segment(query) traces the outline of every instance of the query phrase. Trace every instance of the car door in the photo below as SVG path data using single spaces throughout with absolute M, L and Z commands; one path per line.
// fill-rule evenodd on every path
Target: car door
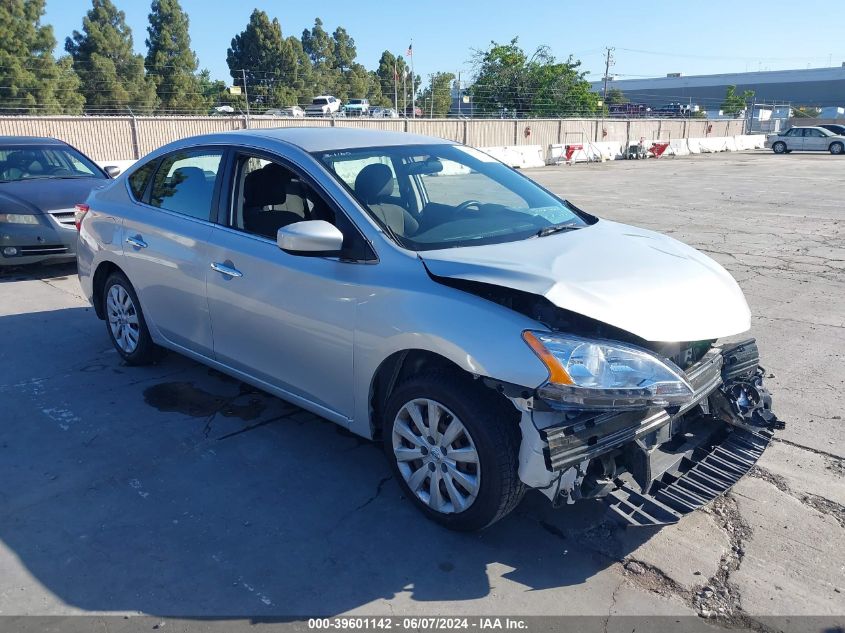
M 783 139 L 786 143 L 788 151 L 803 150 L 803 128 L 792 128 L 785 133 Z
M 218 194 L 224 150 L 211 147 L 176 151 L 159 160 L 154 176 L 139 200 L 128 208 L 124 218 L 123 249 L 127 273 L 139 297 L 148 322 L 170 344 L 210 358 L 213 353 L 211 326 L 205 288 L 209 257 L 208 241 L 213 225 L 211 218 L 215 199 Z
M 348 219 L 298 171 L 268 155 L 240 153 L 232 158 L 231 178 L 227 180 L 226 220 L 212 230 L 209 240 L 209 270 L 207 293 L 214 335 L 215 360 L 277 388 L 293 398 L 316 405 L 324 415 L 340 422 L 352 417 L 354 400 L 352 387 L 354 322 L 366 267 L 361 263 L 374 260 L 374 254 Z M 281 250 L 275 241 L 278 228 L 298 221 L 320 219 L 335 223 L 345 235 L 344 248 L 348 258 L 294 255 Z
M 829 137 L 825 133 L 818 129 L 812 128 L 804 128 L 804 140 L 803 149 L 814 151 L 827 150 L 828 148 Z

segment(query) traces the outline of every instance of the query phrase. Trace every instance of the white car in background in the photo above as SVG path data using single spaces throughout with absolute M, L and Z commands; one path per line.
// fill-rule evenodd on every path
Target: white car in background
M 306 116 L 330 116 L 339 112 L 341 105 L 341 101 L 334 96 L 326 95 L 314 97 L 311 104 L 305 107 L 305 112 Z
M 835 134 L 829 130 L 821 127 L 793 127 L 783 133 L 770 135 L 767 138 L 766 145 L 772 149 L 774 153 L 779 154 L 789 153 L 796 150 L 805 151 L 828 151 L 832 154 L 839 155 L 845 153 L 845 136 Z
M 371 117 L 376 118 L 399 118 L 399 114 L 396 110 L 392 108 L 377 107 L 370 110 Z
M 356 98 L 354 99 L 349 99 L 343 109 L 347 116 L 368 116 L 370 113 L 370 105 L 368 99 L 362 99 Z
M 298 118 L 305 117 L 305 109 L 295 105 L 278 109 L 268 109 L 264 114 L 268 116 Z

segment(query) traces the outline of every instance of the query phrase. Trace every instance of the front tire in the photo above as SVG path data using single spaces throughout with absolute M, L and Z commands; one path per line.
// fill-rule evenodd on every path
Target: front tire
M 841 155 L 845 149 L 845 145 L 840 142 L 835 142 L 830 145 L 829 150 L 832 155 Z
M 151 339 L 138 298 L 129 280 L 121 273 L 115 272 L 107 279 L 103 291 L 103 311 L 109 336 L 115 348 L 128 365 L 147 365 L 158 359 L 161 350 Z
M 785 142 L 777 142 L 772 145 L 772 149 L 775 154 L 782 154 L 786 153 L 787 149 Z
M 525 489 L 518 475 L 518 455 L 520 436 L 517 411 L 494 392 L 478 382 L 455 371 L 434 371 L 420 374 L 400 384 L 388 399 L 383 424 L 384 448 L 396 477 L 404 491 L 427 517 L 453 530 L 470 531 L 482 529 L 504 517 L 519 504 Z

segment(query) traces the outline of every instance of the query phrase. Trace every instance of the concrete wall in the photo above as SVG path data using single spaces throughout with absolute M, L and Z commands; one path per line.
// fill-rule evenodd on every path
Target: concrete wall
M 26 135 L 55 137 L 69 142 L 96 160 L 134 160 L 171 141 L 193 135 L 242 129 L 299 126 L 326 127 L 351 127 L 404 131 L 441 137 L 477 147 L 540 146 L 547 149 L 552 145 L 595 142 L 635 144 L 642 138 L 649 141 L 743 135 L 745 122 L 741 120 L 710 121 L 691 119 L 530 119 L 508 120 L 484 119 L 461 120 L 451 119 L 296 119 L 252 117 L 247 121 L 244 117 L 54 117 L 0 117 L 0 135 Z

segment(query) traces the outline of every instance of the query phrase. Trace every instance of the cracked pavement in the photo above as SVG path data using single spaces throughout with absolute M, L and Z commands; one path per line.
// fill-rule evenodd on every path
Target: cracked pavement
M 625 530 L 604 523 L 601 504 L 588 502 L 556 510 L 538 493 L 529 494 L 512 516 L 481 534 L 452 534 L 426 521 L 401 494 L 378 447 L 299 409 L 171 353 L 153 367 L 125 368 L 112 350 L 104 326 L 82 299 L 72 267 L 26 269 L 0 274 L 0 398 L 4 413 L 0 438 L 0 615 L 107 613 L 197 616 L 339 614 L 575 614 L 600 616 L 611 630 L 616 615 L 696 615 L 732 627 L 763 631 L 782 629 L 770 616 L 825 615 L 845 620 L 845 429 L 842 422 L 845 379 L 845 213 L 840 199 L 844 160 L 824 155 L 778 156 L 757 152 L 527 170 L 529 176 L 600 216 L 666 232 L 709 253 L 736 276 L 748 298 L 776 413 L 787 422 L 754 471 L 725 497 L 662 530 Z

